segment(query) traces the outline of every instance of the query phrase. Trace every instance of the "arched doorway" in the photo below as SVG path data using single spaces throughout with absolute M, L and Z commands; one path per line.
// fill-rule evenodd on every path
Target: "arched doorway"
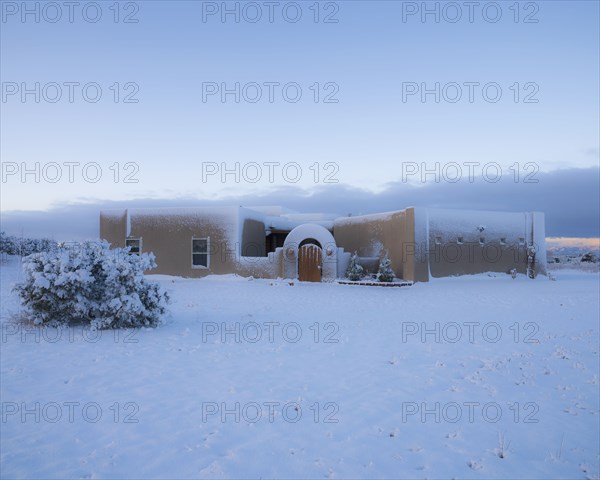
M 331 232 L 321 225 L 311 224 L 303 224 L 294 228 L 286 237 L 283 247 L 283 269 L 282 273 L 285 278 L 297 278 L 302 281 L 310 281 L 317 282 L 334 280 L 337 276 L 337 246 Z
M 320 243 L 311 237 L 302 241 L 299 246 L 298 255 L 298 278 L 301 281 L 316 282 L 321 282 L 322 272 L 322 249 Z

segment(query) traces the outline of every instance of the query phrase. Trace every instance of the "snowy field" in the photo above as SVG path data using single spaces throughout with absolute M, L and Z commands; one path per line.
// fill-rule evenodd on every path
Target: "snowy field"
M 599 274 L 572 270 L 555 270 L 556 281 L 496 274 L 444 279 L 400 289 L 250 279 L 228 276 L 193 280 L 153 275 L 170 292 L 173 300 L 165 325 L 155 329 L 94 333 L 80 328 L 39 330 L 13 323 L 20 308 L 9 288 L 21 276 L 17 259 L 12 258 L 1 267 L 2 324 L 1 363 L 1 478 L 370 478 L 539 478 L 598 479 L 600 457 L 599 374 Z

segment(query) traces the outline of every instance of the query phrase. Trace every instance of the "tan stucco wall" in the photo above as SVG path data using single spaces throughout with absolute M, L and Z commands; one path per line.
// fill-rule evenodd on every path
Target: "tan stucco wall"
M 242 276 L 260 278 L 275 278 L 284 277 L 283 272 L 283 258 L 282 248 L 278 248 L 275 252 L 270 252 L 267 257 L 240 257 L 236 266 L 236 273 Z
M 402 245 L 403 279 L 411 281 L 425 282 L 429 280 L 429 261 L 427 253 L 428 243 L 427 237 L 428 221 L 428 209 L 411 207 L 406 209 L 406 216 L 404 224 L 404 228 L 401 237 Z
M 402 243 L 406 228 L 406 211 L 397 211 L 384 214 L 350 217 L 343 217 L 334 221 L 333 235 L 338 246 L 351 253 L 357 252 L 358 256 L 365 257 L 381 257 L 386 250 L 392 263 L 392 267 L 397 277 L 404 277 L 404 267 Z
M 262 214 L 238 207 L 222 207 L 224 208 L 150 209 L 137 209 L 102 212 L 100 218 L 100 235 L 115 247 L 124 247 L 126 237 L 142 238 L 142 252 L 151 252 L 155 254 L 158 267 L 149 273 L 164 274 L 188 277 L 201 277 L 211 274 L 239 273 L 261 277 L 279 277 L 279 267 L 277 256 L 266 257 L 265 252 L 265 228 Z M 209 238 L 209 268 L 192 267 L 192 238 Z M 242 253 L 248 254 L 251 258 L 243 258 Z
M 162 274 L 179 275 L 187 277 L 201 277 L 213 273 L 221 274 L 234 272 L 232 257 L 235 252 L 235 243 L 231 244 L 228 240 L 235 232 L 232 227 L 216 225 L 207 218 L 193 217 L 150 215 L 139 216 L 134 214 L 130 214 L 131 229 L 129 234 L 133 237 L 142 237 L 142 252 L 152 252 L 156 255 L 158 267 L 152 273 Z M 209 268 L 193 268 L 191 248 L 193 237 L 200 238 L 209 237 Z
M 158 267 L 152 270 L 152 274 L 164 274 L 188 277 L 202 277 L 212 273 L 217 274 L 236 273 L 236 259 L 239 255 L 239 207 L 214 209 L 154 209 L 150 210 L 134 209 L 128 211 L 129 223 L 129 237 L 142 238 L 142 252 L 151 252 L 155 254 Z M 124 246 L 126 236 L 122 221 L 117 228 L 111 214 L 101 215 L 101 236 L 107 240 L 114 246 Z M 199 238 L 209 238 L 209 268 L 192 267 L 192 237 Z
M 514 268 L 520 273 L 525 273 L 527 269 L 527 244 L 532 238 L 528 226 L 528 213 L 523 213 L 429 209 L 428 214 L 429 269 L 432 277 L 440 277 L 488 272 L 507 272 Z M 479 227 L 484 227 L 482 232 Z M 462 244 L 458 243 L 461 238 Z
M 100 212 L 100 238 L 106 240 L 110 243 L 112 248 L 125 248 L 125 239 L 127 235 L 127 210 L 113 210 L 106 212 Z
M 417 281 L 428 281 L 430 276 L 440 277 L 488 272 L 507 272 L 513 268 L 524 274 L 527 269 L 527 245 L 533 242 L 538 250 L 536 268 L 536 273 L 545 273 L 544 214 L 536 213 L 477 211 L 415 208 L 411 207 L 403 211 L 357 217 L 340 218 L 334 222 L 334 235 L 339 246 L 352 253 L 356 251 L 359 257 L 381 257 L 387 251 L 396 275 L 406 280 Z M 478 230 L 483 226 L 483 231 Z
M 243 221 L 242 231 L 241 256 L 260 257 L 266 257 L 265 223 L 259 220 L 247 218 Z
M 392 267 L 397 277 L 407 280 L 424 282 L 429 280 L 429 261 L 427 253 L 428 241 L 427 237 L 428 219 L 426 209 L 410 207 L 405 210 L 382 214 L 343 218 L 334 221 L 334 235 L 339 246 L 351 253 L 357 252 L 358 256 L 367 257 L 382 257 L 386 250 L 392 263 Z

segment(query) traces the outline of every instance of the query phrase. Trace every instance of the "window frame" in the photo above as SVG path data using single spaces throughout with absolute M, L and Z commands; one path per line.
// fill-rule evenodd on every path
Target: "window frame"
M 138 251 L 136 252 L 131 251 L 127 252 L 131 255 L 136 255 L 140 256 L 142 254 L 142 250 L 143 238 L 141 237 L 126 237 L 125 242 L 125 248 L 130 247 L 132 246 L 127 244 L 130 241 L 137 241 L 138 243 Z
M 191 265 L 192 269 L 210 269 L 210 236 L 204 237 L 200 237 L 192 236 L 191 241 Z M 206 252 L 194 252 L 194 240 L 206 240 Z M 206 254 L 206 265 L 194 265 L 194 254 L 200 255 Z

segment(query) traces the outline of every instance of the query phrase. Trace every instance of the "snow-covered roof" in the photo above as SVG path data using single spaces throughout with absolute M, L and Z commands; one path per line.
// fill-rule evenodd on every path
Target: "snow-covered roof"
M 249 216 L 254 212 L 262 214 L 266 229 L 288 231 L 300 225 L 308 223 L 313 223 L 324 227 L 330 230 L 333 228 L 333 222 L 340 215 L 329 213 L 300 213 L 282 206 L 259 206 L 255 207 L 243 207 Z
M 200 215 L 204 216 L 208 215 L 221 216 L 229 215 L 230 216 L 237 214 L 238 206 L 212 206 L 210 207 L 173 207 L 151 208 L 134 208 L 128 209 L 129 214 L 133 216 L 195 216 Z
M 297 226 L 308 223 L 316 224 L 324 227 L 332 231 L 334 221 L 325 219 L 300 218 L 291 218 L 288 216 L 267 216 L 265 219 L 265 228 L 273 230 L 277 230 L 290 231 Z
M 126 210 L 121 208 L 119 209 L 100 210 L 102 211 L 100 213 L 103 217 L 108 218 L 118 219 L 120 218 L 124 215 Z
M 286 207 L 280 206 L 245 206 L 244 208 L 262 213 L 269 216 L 279 216 L 287 214 L 299 213 L 295 211 Z
M 338 217 L 335 220 L 335 224 L 340 225 L 358 224 L 363 223 L 380 220 L 388 220 L 395 214 L 403 212 L 405 210 L 396 210 L 398 211 L 393 211 L 381 213 L 362 215 L 358 216 Z

